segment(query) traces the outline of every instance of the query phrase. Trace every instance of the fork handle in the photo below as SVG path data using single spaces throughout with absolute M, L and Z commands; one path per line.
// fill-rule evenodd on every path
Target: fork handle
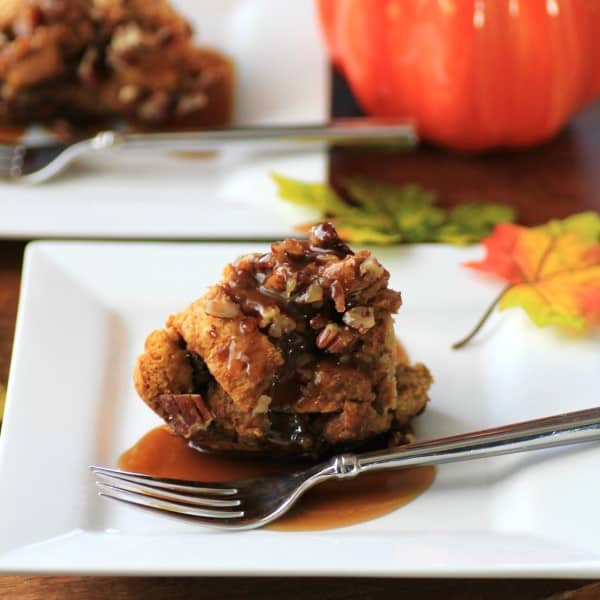
M 334 120 L 329 124 L 283 125 L 231 128 L 190 132 L 148 133 L 122 133 L 111 131 L 101 132 L 91 141 L 95 149 L 104 149 L 113 147 L 138 149 L 142 148 L 185 151 L 205 150 L 211 147 L 241 143 L 270 142 L 294 143 L 299 142 L 325 142 L 333 144 L 413 145 L 417 139 L 415 128 L 410 121 L 372 119 L 364 117 Z
M 351 477 L 363 472 L 421 465 L 431 465 L 462 461 L 565 445 L 600 440 L 600 408 L 592 408 L 485 430 L 428 441 L 414 443 L 394 449 L 372 452 L 359 455 L 345 454 L 334 458 L 334 472 L 339 477 Z

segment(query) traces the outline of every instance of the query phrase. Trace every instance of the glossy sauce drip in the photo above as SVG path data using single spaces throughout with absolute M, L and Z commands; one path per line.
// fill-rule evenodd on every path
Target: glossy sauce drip
M 293 319 L 296 324 L 295 330 L 288 334 L 284 334 L 270 340 L 278 349 L 284 358 L 284 364 L 274 376 L 272 386 L 268 393 L 272 399 L 271 404 L 272 409 L 285 411 L 287 407 L 300 396 L 301 383 L 295 376 L 301 360 L 306 365 L 314 360 L 317 350 L 315 342 L 316 333 L 306 327 L 307 321 L 317 310 L 309 305 L 294 304 L 280 294 L 274 293 L 264 288 L 258 279 L 246 271 L 238 271 L 237 276 L 227 287 L 229 293 L 240 306 L 245 314 L 258 316 L 262 313 L 276 308 Z
M 302 387 L 309 382 L 318 361 L 338 364 L 340 357 L 320 351 L 316 342 L 318 330 L 312 327 L 310 322 L 313 317 L 320 315 L 326 323 L 340 321 L 341 316 L 335 313 L 332 302 L 305 303 L 292 301 L 290 296 L 263 285 L 272 272 L 273 265 L 266 265 L 264 256 L 254 263 L 251 269 L 237 269 L 235 276 L 226 284 L 226 291 L 241 308 L 244 314 L 259 318 L 270 311 L 278 311 L 295 322 L 293 331 L 281 333 L 277 336 L 270 336 L 270 341 L 278 349 L 284 360 L 283 364 L 274 374 L 268 393 L 271 399 L 269 414 L 271 425 L 269 436 L 271 440 L 284 446 L 299 446 L 305 448 L 311 446 L 311 441 L 319 437 L 319 431 L 312 426 L 313 416 L 309 414 L 297 414 L 293 407 L 294 403 L 302 398 Z M 294 296 L 304 292 L 312 280 L 303 281 L 305 267 L 313 261 L 314 248 L 303 242 L 306 254 L 287 255 L 283 264 L 288 275 L 296 279 L 298 286 L 294 291 Z
M 402 470 L 365 474 L 355 479 L 326 483 L 308 492 L 291 512 L 267 527 L 282 531 L 302 531 L 321 530 L 357 524 L 389 513 L 408 503 L 426 490 L 434 480 L 436 467 L 419 467 Z M 165 425 L 152 430 L 121 456 L 119 463 L 120 469 L 164 477 L 208 481 L 227 481 L 289 470 L 296 470 L 307 465 L 297 462 L 266 462 L 264 458 L 245 458 L 200 453 L 190 448 L 184 440 L 172 433 Z
M 341 258 L 352 251 L 342 244 L 320 248 L 305 242 L 296 242 L 295 254 L 279 251 L 270 255 L 264 255 L 254 262 L 251 268 L 239 268 L 226 287 L 226 291 L 241 308 L 244 314 L 258 317 L 276 309 L 295 323 L 293 331 L 272 335 L 268 329 L 270 340 L 284 357 L 284 363 L 274 376 L 270 393 L 272 411 L 288 412 L 290 405 L 300 398 L 302 385 L 307 381 L 298 375 L 301 368 L 312 370 L 316 360 L 338 363 L 339 357 L 322 351 L 317 346 L 316 339 L 319 332 L 327 323 L 341 323 L 341 315 L 335 311 L 332 300 L 327 298 L 317 302 L 301 302 L 291 299 L 305 293 L 315 274 L 309 271 L 308 276 L 305 269 L 315 261 L 315 255 L 328 254 Z M 282 272 L 296 283 L 292 292 L 278 291 L 269 287 L 268 280 L 275 275 Z M 315 317 L 323 321 L 322 325 L 313 326 Z M 274 261 L 274 254 L 279 257 Z

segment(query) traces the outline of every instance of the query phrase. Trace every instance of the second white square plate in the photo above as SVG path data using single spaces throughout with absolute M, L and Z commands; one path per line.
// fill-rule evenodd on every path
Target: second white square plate
M 300 178 L 322 180 L 325 176 L 326 154 L 319 151 L 268 152 L 239 148 L 222 151 L 216 158 L 203 160 L 184 158 L 170 154 L 113 152 L 87 158 L 60 178 L 37 187 L 27 187 L 0 183 L 0 238 L 67 237 L 205 239 L 269 239 L 285 236 L 302 218 L 302 213 L 278 200 L 268 174 L 275 171 Z M 200 2 L 172 1 L 197 29 L 199 41 L 220 51 L 232 59 L 236 67 L 235 124 L 301 124 L 327 121 L 329 106 L 329 78 L 328 63 L 318 27 L 315 3 L 307 0 L 207 0 Z

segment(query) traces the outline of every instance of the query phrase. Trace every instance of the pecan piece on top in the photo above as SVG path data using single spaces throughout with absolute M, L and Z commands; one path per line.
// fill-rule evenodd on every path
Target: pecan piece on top
M 374 309 L 371 307 L 360 306 L 349 309 L 345 312 L 342 319 L 345 324 L 356 330 L 362 335 L 364 334 L 375 325 Z

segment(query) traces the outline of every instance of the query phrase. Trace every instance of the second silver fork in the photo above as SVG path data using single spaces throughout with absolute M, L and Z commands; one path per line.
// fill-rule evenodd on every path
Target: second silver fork
M 233 144 L 278 143 L 295 144 L 299 143 L 358 144 L 362 145 L 409 146 L 416 142 L 415 128 L 409 122 L 389 121 L 358 117 L 334 121 L 330 124 L 246 127 L 176 133 L 122 133 L 115 131 L 100 132 L 92 138 L 70 144 L 55 143 L 43 145 L 30 145 L 23 143 L 12 145 L 0 145 L 0 180 L 16 183 L 38 184 L 47 181 L 62 172 L 75 160 L 83 155 L 116 148 L 127 150 L 185 151 L 212 150 Z

